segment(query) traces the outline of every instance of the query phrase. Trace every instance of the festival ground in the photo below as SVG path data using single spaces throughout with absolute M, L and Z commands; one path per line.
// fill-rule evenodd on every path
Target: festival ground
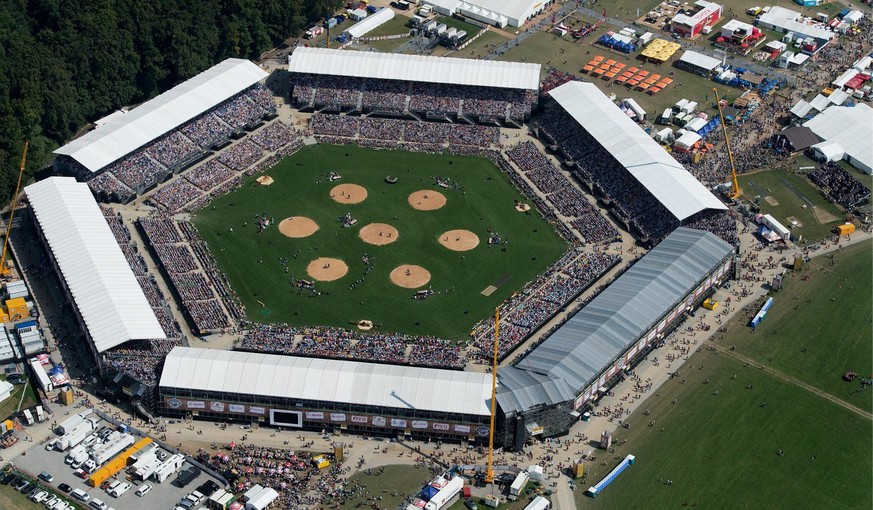
M 567 246 L 535 212 L 519 214 L 514 208 L 515 201 L 524 199 L 491 163 L 481 158 L 369 150 L 346 146 L 319 145 L 305 148 L 267 172 L 275 181 L 270 187 L 251 184 L 220 198 L 195 215 L 194 221 L 245 305 L 249 320 L 306 325 L 348 326 L 350 322 L 368 318 L 381 330 L 464 339 L 472 324 L 486 316 L 494 307 L 557 259 Z M 313 281 L 305 270 L 313 260 L 324 257 L 339 259 L 348 264 L 348 273 L 332 282 L 316 282 L 311 289 L 302 280 Z M 406 264 L 420 266 L 430 273 L 425 285 L 403 288 L 391 282 L 389 275 L 394 268 Z M 304 216 L 314 221 L 319 229 L 307 237 L 291 238 L 281 234 L 276 226 L 284 219 Z M 439 190 L 428 195 L 430 201 L 445 196 L 445 204 L 434 210 L 417 210 L 408 202 L 412 193 Z M 456 233 L 451 241 L 463 236 L 463 246 L 441 247 L 441 235 L 451 230 L 471 231 L 478 242 Z M 354 195 L 358 204 L 345 203 L 349 183 L 364 187 L 367 196 Z M 501 245 L 489 244 L 489 231 L 500 235 Z M 413 299 L 417 290 L 433 290 L 426 299 Z M 484 297 L 482 290 L 498 281 L 498 290 Z M 274 222 L 259 233 L 259 222 L 263 216 Z M 343 178 L 330 181 L 328 173 L 336 172 Z M 385 224 L 375 228 L 375 241 L 368 224 Z M 392 243 L 379 243 L 379 232 Z M 385 182 L 388 176 L 398 178 L 396 183 Z M 433 177 L 446 178 L 440 187 Z

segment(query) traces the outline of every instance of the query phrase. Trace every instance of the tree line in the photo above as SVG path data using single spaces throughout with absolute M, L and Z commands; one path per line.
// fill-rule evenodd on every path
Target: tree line
M 229 57 L 255 58 L 288 37 L 299 33 L 308 22 L 331 15 L 343 0 L 4 0 L 0 5 L 0 203 L 5 204 L 13 194 L 25 139 L 30 141 L 26 178 L 49 163 L 52 151 L 69 139 L 86 124 L 123 106 L 143 102 Z

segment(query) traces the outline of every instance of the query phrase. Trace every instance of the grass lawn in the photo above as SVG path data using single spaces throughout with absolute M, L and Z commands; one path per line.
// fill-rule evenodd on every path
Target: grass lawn
M 368 506 L 367 500 L 371 497 L 382 498 L 377 502 L 382 509 L 395 509 L 402 503 L 406 496 L 413 494 L 432 478 L 429 471 L 425 468 L 402 465 L 389 465 L 384 467 L 384 471 L 380 476 L 380 469 L 372 469 L 369 476 L 365 471 L 358 472 L 350 477 L 347 488 L 360 485 L 366 488 L 365 492 L 347 501 L 338 507 L 341 510 L 354 510 L 361 504 Z M 396 492 L 397 496 L 392 495 Z
M 9 485 L 0 485 L 0 509 L 16 509 L 41 508 L 27 498 L 25 494 L 21 494 Z M 61 497 L 69 504 L 75 506 L 75 508 L 80 508 L 81 504 L 72 500 L 72 499 L 44 483 L 24 474 L 19 471 L 15 471 L 17 475 L 26 479 L 30 482 L 32 486 L 37 485 L 42 489 L 55 496 Z M 5 476 L 6 470 L 2 476 Z
M 276 181 L 269 188 L 251 184 L 219 198 L 195 215 L 194 220 L 241 299 L 251 320 L 306 325 L 348 326 L 350 322 L 369 318 L 383 330 L 464 339 L 472 326 L 563 254 L 567 246 L 537 214 L 519 214 L 512 205 L 523 198 L 493 164 L 482 158 L 371 150 L 324 144 L 305 148 L 267 172 Z M 290 287 L 289 278 L 309 279 L 306 266 L 319 256 L 343 259 L 350 269 L 339 281 L 315 283 L 320 295 Z M 436 293 L 425 300 L 413 300 L 414 290 L 394 286 L 388 274 L 400 264 L 417 264 L 431 272 L 430 282 L 421 289 L 431 288 Z M 283 236 L 274 224 L 258 235 L 255 220 L 264 212 L 278 223 L 289 216 L 307 216 L 321 227 L 310 237 L 294 239 Z M 439 245 L 440 234 L 451 229 L 467 229 L 479 236 L 480 244 L 468 252 L 454 252 Z M 397 241 L 378 247 L 363 242 L 358 235 L 361 228 L 373 222 L 389 223 L 399 231 Z M 408 194 L 421 189 L 439 189 L 447 198 L 446 206 L 436 211 L 415 211 L 407 202 Z M 356 183 L 368 189 L 368 199 L 357 205 L 343 205 L 330 199 L 330 189 L 342 183 Z M 464 192 L 436 187 L 432 176 L 443 176 L 463 187 Z M 501 248 L 488 246 L 488 230 L 497 232 L 510 243 Z M 359 222 L 351 228 L 342 228 L 338 218 L 348 212 Z M 338 170 L 345 178 L 332 183 L 325 178 L 328 171 Z M 376 264 L 367 272 L 361 257 L 368 253 Z M 481 294 L 491 284 L 499 288 L 488 297 Z M 383 182 L 387 175 L 398 177 L 396 185 Z M 287 258 L 287 272 L 279 259 Z M 353 290 L 349 285 L 360 280 Z
M 869 509 L 873 428 L 870 421 L 808 391 L 720 353 L 701 351 L 691 357 L 681 372 L 684 383 L 678 378 L 670 380 L 645 405 L 650 415 L 638 411 L 629 417 L 630 430 L 618 429 L 615 453 L 597 452 L 597 460 L 586 466 L 587 478 L 577 484 L 576 499 L 578 508 L 628 508 L 667 509 L 695 505 L 707 509 L 767 508 Z M 600 479 L 626 454 L 636 455 L 636 462 L 594 500 L 582 492 Z M 673 485 L 659 481 L 670 479 Z
M 450 16 L 439 16 L 435 18 L 437 22 L 445 24 L 447 27 L 456 29 L 466 31 L 469 37 L 471 37 L 480 31 L 481 27 Z
M 531 495 L 523 497 L 513 502 L 502 503 L 497 506 L 495 510 L 523 510 L 535 498 L 536 494 L 531 494 Z M 447 508 L 447 510 L 467 510 L 463 498 L 459 498 L 456 502 Z M 472 498 L 476 502 L 479 509 L 481 510 L 485 510 L 493 508 L 485 505 L 484 498 L 476 497 Z
M 602 25 L 592 34 L 578 42 L 568 35 L 562 38 L 552 33 L 540 32 L 529 37 L 522 44 L 507 51 L 499 60 L 537 62 L 543 64 L 543 73 L 548 66 L 579 75 L 593 83 L 607 95 L 615 93 L 618 99 L 633 98 L 647 111 L 650 119 L 654 119 L 665 109 L 672 106 L 683 97 L 700 103 L 699 109 L 713 115 L 717 113 L 713 106 L 714 98 L 711 89 L 716 86 L 720 96 L 733 102 L 742 92 L 738 89 L 724 86 L 674 67 L 669 63 L 658 65 L 640 60 L 637 54 L 628 55 L 593 43 L 610 28 Z M 581 74 L 580 69 L 597 54 L 611 59 L 667 77 L 673 72 L 673 83 L 657 94 L 649 95 L 641 91 L 636 91 L 603 79 Z
M 493 47 L 504 43 L 507 38 L 492 30 L 485 33 L 468 46 L 459 51 L 453 51 L 443 46 L 436 46 L 433 51 L 433 56 L 446 56 L 458 58 L 466 58 L 477 59 L 482 57 L 488 53 Z M 473 37 L 478 31 L 468 34 L 468 37 Z
M 765 365 L 802 380 L 862 409 L 873 412 L 873 395 L 870 391 L 858 392 L 859 382 L 847 383 L 840 378 L 845 372 L 854 371 L 865 377 L 873 373 L 873 329 L 871 325 L 873 311 L 873 251 L 869 242 L 845 249 L 834 256 L 834 266 L 827 257 L 816 257 L 798 273 L 790 272 L 793 276 L 786 279 L 782 291 L 774 295 L 774 304 L 753 335 L 746 322 L 758 309 L 751 310 L 729 326 L 728 332 L 717 342 L 724 347 L 735 345 L 737 352 L 759 361 Z M 807 282 L 801 279 L 808 276 Z
M 410 29 L 407 25 L 410 21 L 410 18 L 405 16 L 397 16 L 368 33 L 363 37 L 375 37 L 408 33 Z
M 827 236 L 834 225 L 844 222 L 845 214 L 836 206 L 828 202 L 810 182 L 802 176 L 779 170 L 767 170 L 738 176 L 739 183 L 744 193 L 744 199 L 752 201 L 757 195 L 761 195 L 760 208 L 762 213 L 771 215 L 786 226 L 790 228 L 787 218 L 793 215 L 803 226 L 792 229 L 792 236 L 802 235 L 805 242 L 816 242 Z M 817 207 L 820 212 L 827 213 L 830 221 L 820 223 L 813 209 L 793 190 L 787 186 L 786 181 Z M 771 195 L 779 205 L 772 205 L 764 199 Z
M 607 0 L 603 2 L 598 2 L 591 8 L 596 11 L 606 9 L 608 17 L 631 21 L 635 21 L 638 7 L 641 16 L 661 4 L 661 0 L 645 0 L 641 1 L 629 0 Z M 723 16 L 728 19 L 734 13 L 739 20 L 749 23 L 754 23 L 754 17 L 745 13 L 746 9 L 755 6 L 777 5 L 775 2 L 764 2 L 753 0 L 723 0 L 717 3 L 723 6 Z M 801 13 L 806 16 L 813 16 L 820 11 L 834 15 L 846 6 L 838 2 L 829 3 L 814 7 L 805 8 L 794 2 L 783 4 L 781 6 Z M 694 2 L 688 2 L 690 6 Z
M 13 385 L 13 389 L 9 398 L 0 403 L 0 420 L 7 418 L 21 409 L 25 409 L 33 406 L 37 404 L 37 400 L 35 392 L 29 381 L 25 384 Z M 0 375 L 0 380 L 7 380 L 6 375 Z M 24 392 L 24 397 L 22 402 L 22 392 Z M 21 402 L 21 406 L 19 408 L 19 402 Z

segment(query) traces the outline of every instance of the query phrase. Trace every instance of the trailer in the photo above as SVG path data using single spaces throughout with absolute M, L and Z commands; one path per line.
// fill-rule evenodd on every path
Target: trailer
M 29 409 L 24 409 L 23 414 L 25 421 L 28 426 L 32 425 L 36 422 L 35 421 Z
M 135 443 L 135 437 L 129 434 L 122 434 L 117 437 L 108 441 L 100 447 L 91 451 L 91 457 L 98 465 L 102 465 Z
M 524 489 L 528 482 L 530 478 L 529 473 L 523 471 L 518 474 L 513 482 L 510 487 L 510 495 L 514 496 L 518 496 Z
M 306 30 L 304 34 L 304 38 L 311 39 L 316 37 L 324 33 L 324 28 L 321 26 L 313 26 Z
M 589 488 L 587 492 L 591 497 L 595 497 L 621 474 L 626 468 L 635 463 L 635 456 L 629 455 L 623 460 L 609 473 L 599 482 L 595 485 Z
M 156 482 L 162 483 L 170 476 L 180 469 L 184 462 L 184 456 L 180 454 L 174 454 L 165 461 L 156 469 L 152 475 Z
M 38 422 L 42 422 L 46 420 L 46 416 L 43 408 L 40 404 L 36 406 L 37 420 Z
M 151 477 L 163 464 L 157 457 L 146 459 L 141 465 L 138 461 L 134 466 L 132 476 L 136 479 L 144 481 Z
M 41 389 L 45 392 L 51 392 L 54 388 L 49 377 L 38 358 L 31 358 L 28 363 L 32 369 Z
M 56 429 L 57 433 L 62 435 L 65 434 L 73 429 L 78 425 L 83 422 L 85 417 L 93 411 L 89 409 L 85 412 L 78 413 L 71 416 L 60 423 Z
M 537 496 L 531 503 L 524 508 L 524 510 L 547 510 L 551 508 L 551 504 L 545 497 L 541 496 Z
M 65 434 L 55 442 L 56 448 L 60 451 L 65 451 L 72 447 L 76 446 L 84 440 L 94 429 L 94 423 L 88 420 L 84 420 L 67 434 Z
M 464 481 L 462 477 L 456 476 L 434 495 L 431 498 L 425 506 L 425 510 L 441 510 L 463 489 Z

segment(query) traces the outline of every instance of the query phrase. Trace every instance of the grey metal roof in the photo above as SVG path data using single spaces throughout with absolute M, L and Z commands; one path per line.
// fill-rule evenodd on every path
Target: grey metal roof
M 516 367 L 563 380 L 576 391 L 580 390 L 657 323 L 660 318 L 676 306 L 677 301 L 688 293 L 732 251 L 732 247 L 711 233 L 695 229 L 679 228 L 671 234 L 523 359 Z
M 499 382 L 497 401 L 504 413 L 517 412 L 523 412 L 537 405 L 549 405 L 572 400 L 575 396 L 574 389 L 561 379 L 554 379 L 547 376 L 521 370 L 510 366 L 499 370 L 498 374 Z

